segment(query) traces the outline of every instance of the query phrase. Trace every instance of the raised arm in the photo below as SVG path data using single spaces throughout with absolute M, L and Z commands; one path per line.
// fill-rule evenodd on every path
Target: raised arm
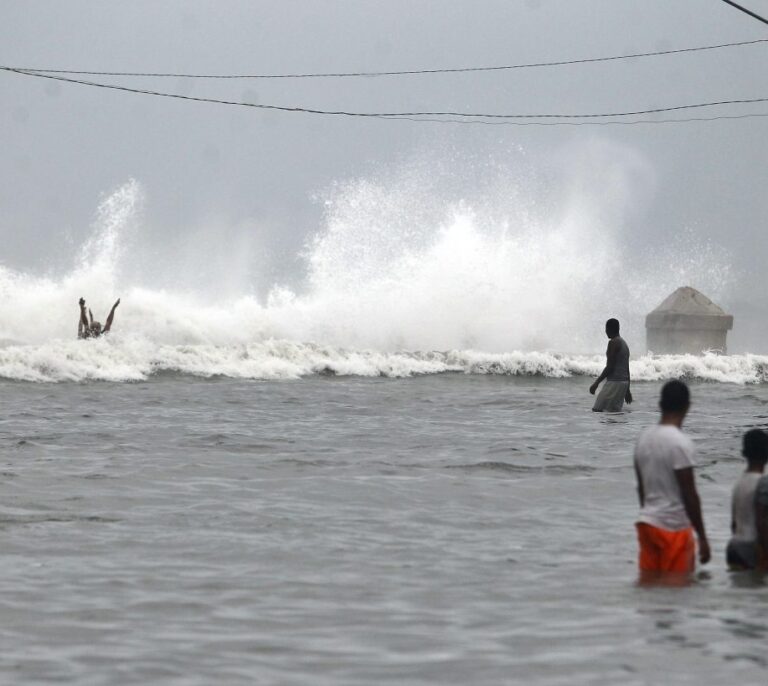
M 115 311 L 120 303 L 120 298 L 114 304 L 111 309 L 106 321 L 103 331 L 105 333 L 110 331 L 114 318 Z
M 89 329 L 89 327 L 85 305 L 85 300 L 81 297 L 79 301 L 80 311 L 78 326 L 78 338 L 83 338 L 87 337 L 87 333 Z
M 695 485 L 693 467 L 680 468 L 674 471 L 676 477 L 685 509 L 687 515 L 697 535 L 699 546 L 699 558 L 701 563 L 704 564 L 710 560 L 711 556 L 710 550 L 705 530 L 704 525 L 699 496 Z

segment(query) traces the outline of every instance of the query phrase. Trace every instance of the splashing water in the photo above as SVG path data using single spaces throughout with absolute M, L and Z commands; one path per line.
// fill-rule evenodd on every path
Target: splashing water
M 448 371 L 539 374 L 557 376 L 595 372 L 599 368 L 602 322 L 609 316 L 619 316 L 630 341 L 642 350 L 644 314 L 681 283 L 697 286 L 717 300 L 730 281 L 726 257 L 710 245 L 682 244 L 640 262 L 624 256 L 620 229 L 629 204 L 628 180 L 614 164 L 598 198 L 576 185 L 558 201 L 543 202 L 525 196 L 518 181 L 503 177 L 474 198 L 445 199 L 438 181 L 413 172 L 385 180 L 359 180 L 335 186 L 325 199 L 325 228 L 306 245 L 306 287 L 300 291 L 276 285 L 262 303 L 250 293 L 214 304 L 197 294 L 156 290 L 122 276 L 127 235 L 138 222 L 143 199 L 140 184 L 131 180 L 101 202 L 91 238 L 84 244 L 72 271 L 61 278 L 37 277 L 0 267 L 0 376 L 33 380 L 139 379 L 164 369 L 255 378 L 294 377 L 317 372 L 399 375 Z M 118 295 L 123 300 L 111 337 L 100 341 L 76 342 L 77 300 L 82 294 L 101 319 Z M 754 359 L 732 374 L 740 380 L 760 380 L 763 361 Z M 683 362 L 684 374 L 712 375 L 692 361 Z M 661 373 L 644 363 L 648 377 Z M 431 352 L 472 350 L 486 353 Z

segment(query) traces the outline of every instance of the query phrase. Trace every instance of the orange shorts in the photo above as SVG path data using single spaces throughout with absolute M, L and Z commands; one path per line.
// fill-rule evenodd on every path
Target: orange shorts
M 686 574 L 692 573 L 695 568 L 695 546 L 692 528 L 674 531 L 658 528 L 643 522 L 636 523 L 639 545 L 639 567 L 642 572 L 666 572 Z

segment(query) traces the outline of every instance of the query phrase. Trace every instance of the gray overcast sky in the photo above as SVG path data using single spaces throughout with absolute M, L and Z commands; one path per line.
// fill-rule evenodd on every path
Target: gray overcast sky
M 646 193 L 624 239 L 632 250 L 685 229 L 730 251 L 741 282 L 728 305 L 746 313 L 757 291 L 762 315 L 767 311 L 761 268 L 766 259 L 768 118 L 684 125 L 591 128 L 479 127 L 344 119 L 266 112 L 160 99 L 0 74 L 0 145 L 4 154 L 0 170 L 0 262 L 10 267 L 41 272 L 62 267 L 87 235 L 100 196 L 133 177 L 146 189 L 145 229 L 159 252 L 169 245 L 179 254 L 191 236 L 214 235 L 207 257 L 223 261 L 242 233 L 256 238 L 256 288 L 300 276 L 299 255 L 308 236 L 321 229 L 323 207 L 312 198 L 340 180 L 381 176 L 419 157 L 456 165 L 452 175 L 465 178 L 469 197 L 476 156 L 523 156 L 527 170 L 545 175 L 560 166 L 564 150 L 593 145 L 614 146 L 651 168 L 653 190 Z M 57 68 L 218 73 L 365 70 L 496 64 L 610 55 L 768 37 L 768 28 L 717 0 L 407 0 L 155 1 L 113 2 L 6 0 L 0 6 L 0 64 Z M 356 109 L 447 109 L 496 112 L 564 111 L 583 112 L 639 108 L 712 100 L 768 96 L 768 44 L 705 53 L 544 70 L 353 80 L 191 82 L 139 79 L 130 83 L 172 91 L 277 104 Z M 768 0 L 744 0 L 757 11 L 768 15 Z M 768 113 L 766 105 L 737 110 Z

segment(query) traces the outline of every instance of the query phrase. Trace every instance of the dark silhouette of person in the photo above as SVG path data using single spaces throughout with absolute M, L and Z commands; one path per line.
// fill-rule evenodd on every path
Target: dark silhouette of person
M 595 394 L 601 382 L 607 380 L 596 400 L 592 409 L 596 412 L 620 412 L 625 401 L 631 404 L 629 360 L 630 356 L 629 347 L 620 335 L 620 325 L 618 320 L 613 318 L 606 321 L 605 332 L 609 339 L 606 355 L 606 366 L 598 378 L 589 389 L 591 394 Z

